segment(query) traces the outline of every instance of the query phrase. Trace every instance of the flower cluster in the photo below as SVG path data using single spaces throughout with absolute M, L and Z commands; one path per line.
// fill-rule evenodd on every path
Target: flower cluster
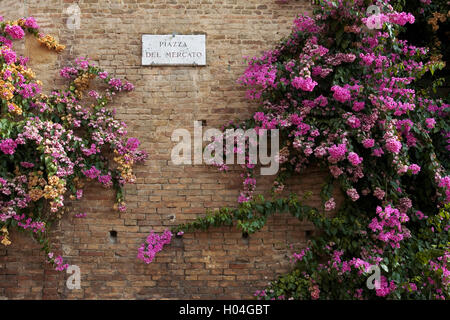
M 138 250 L 137 258 L 144 261 L 147 264 L 151 263 L 155 257 L 155 255 L 163 249 L 164 245 L 170 244 L 172 237 L 172 232 L 166 229 L 160 236 L 152 231 L 148 237 L 147 236 L 146 242 L 142 244 Z
M 376 210 L 379 218 L 373 218 L 372 222 L 369 224 L 369 228 L 374 232 L 377 233 L 377 239 L 389 244 L 394 248 L 400 248 L 400 242 L 406 238 L 410 238 L 410 231 L 401 225 L 409 221 L 409 217 L 404 213 L 401 212 L 397 209 L 395 209 L 390 206 L 385 207 L 384 209 L 378 206 Z

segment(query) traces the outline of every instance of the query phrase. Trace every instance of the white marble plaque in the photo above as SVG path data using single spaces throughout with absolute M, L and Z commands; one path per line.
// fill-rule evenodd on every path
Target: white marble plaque
M 206 66 L 206 35 L 142 35 L 142 65 L 146 66 L 149 65 L 162 66 L 175 65 L 181 65 Z

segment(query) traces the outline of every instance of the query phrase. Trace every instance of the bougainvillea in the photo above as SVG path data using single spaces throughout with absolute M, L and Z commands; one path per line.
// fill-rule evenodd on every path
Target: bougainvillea
M 449 105 L 441 99 L 434 99 L 415 91 L 415 82 L 429 71 L 443 66 L 429 58 L 427 49 L 413 46 L 397 38 L 399 27 L 414 22 L 414 16 L 409 13 L 394 11 L 387 1 L 378 1 L 380 28 L 373 28 L 366 11 L 373 1 L 353 0 L 328 1 L 323 0 L 312 16 L 300 15 L 294 22 L 292 33 L 275 48 L 262 56 L 249 59 L 249 66 L 238 82 L 249 87 L 247 98 L 261 101 L 261 106 L 251 119 L 230 124 L 227 128 L 280 129 L 279 171 L 273 187 L 274 197 L 268 201 L 254 194 L 256 179 L 255 165 L 244 165 L 244 184 L 237 209 L 222 208 L 190 223 L 173 228 L 172 232 L 203 230 L 213 226 L 236 224 L 246 234 L 261 230 L 270 214 L 288 212 L 301 220 L 308 219 L 321 231 L 320 235 L 309 241 L 307 249 L 292 256 L 296 264 L 293 271 L 273 282 L 269 287 L 254 294 L 261 299 L 359 299 L 384 298 L 445 299 L 449 297 L 449 242 L 448 235 L 450 212 L 449 139 Z M 319 165 L 330 172 L 322 191 L 323 206 L 319 208 L 306 207 L 295 194 L 287 198 L 279 194 L 291 176 L 301 180 L 301 174 L 311 165 Z M 333 216 L 326 213 L 336 207 L 332 192 L 334 182 L 338 182 L 346 199 Z M 365 282 L 377 267 L 381 273 L 373 289 Z M 230 152 L 241 153 L 248 151 L 235 149 Z
M 0 23 L 0 122 L 0 234 L 1 243 L 6 246 L 10 245 L 9 232 L 12 228 L 28 232 L 42 245 L 49 262 L 53 263 L 57 270 L 64 270 L 68 265 L 52 251 L 48 236 L 50 224 L 63 215 L 66 197 L 72 200 L 82 199 L 84 180 L 96 180 L 106 188 L 114 188 L 117 195 L 117 209 L 122 211 L 126 209 L 122 192 L 123 185 L 136 181 L 132 169 L 133 164 L 145 160 L 147 154 L 139 149 L 139 140 L 127 137 L 126 124 L 114 119 L 114 111 L 107 108 L 117 92 L 133 90 L 133 85 L 126 81 L 114 78 L 84 58 L 77 59 L 74 65 L 61 70 L 61 76 L 69 81 L 68 89 L 52 91 L 49 95 L 41 92 L 42 83 L 35 79 L 35 74 L 27 65 L 27 58 L 19 56 L 13 49 L 13 40 L 23 39 L 26 32 L 34 35 L 41 44 L 59 53 L 65 48 L 51 36 L 40 34 L 37 22 L 31 17 L 13 21 L 4 21 Z M 91 89 L 85 97 L 84 93 L 96 76 L 104 83 L 102 93 Z M 74 216 L 81 219 L 86 213 L 78 213 Z
M 141 246 L 138 250 L 138 259 L 142 260 L 148 264 L 152 262 L 156 254 L 162 250 L 164 245 L 170 243 L 172 238 L 172 234 L 170 230 L 166 230 L 162 235 L 158 235 L 153 232 L 148 236 L 145 243 L 141 245 Z

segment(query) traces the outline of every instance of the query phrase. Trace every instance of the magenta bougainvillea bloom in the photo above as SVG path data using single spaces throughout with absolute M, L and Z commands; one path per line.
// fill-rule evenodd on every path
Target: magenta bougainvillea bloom
M 163 249 L 164 245 L 170 244 L 173 235 L 169 230 L 165 230 L 161 235 L 159 235 L 153 232 L 147 237 L 146 242 L 142 244 L 138 251 L 138 256 L 137 254 L 138 259 L 142 260 L 148 264 L 152 262 L 158 252 L 159 252 Z
M 14 39 L 21 39 L 25 36 L 25 32 L 24 31 L 20 26 L 16 25 L 6 25 L 4 29 L 5 32 Z
M 314 87 L 318 84 L 310 78 L 296 77 L 292 80 L 292 84 L 295 88 L 300 89 L 304 91 L 313 91 Z
M 333 90 L 333 95 L 334 99 L 342 103 L 344 103 L 351 99 L 351 96 L 350 91 L 337 85 L 336 85 L 331 88 L 332 92 Z
M 14 154 L 17 144 L 13 139 L 8 138 L 0 141 L 0 150 L 5 154 L 10 155 Z

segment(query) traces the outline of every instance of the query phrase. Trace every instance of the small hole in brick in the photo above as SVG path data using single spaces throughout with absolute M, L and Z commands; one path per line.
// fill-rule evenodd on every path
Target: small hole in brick
M 111 230 L 109 236 L 110 234 L 110 242 L 115 244 L 116 242 L 117 244 L 117 231 L 113 230 Z
M 308 238 L 312 236 L 313 235 L 313 231 L 311 230 L 307 230 L 305 233 L 306 237 L 308 237 Z
M 203 126 L 207 126 L 207 121 L 205 120 L 200 120 L 202 125 Z
M 242 235 L 243 238 L 246 239 L 250 236 L 249 235 L 247 232 L 244 232 Z

